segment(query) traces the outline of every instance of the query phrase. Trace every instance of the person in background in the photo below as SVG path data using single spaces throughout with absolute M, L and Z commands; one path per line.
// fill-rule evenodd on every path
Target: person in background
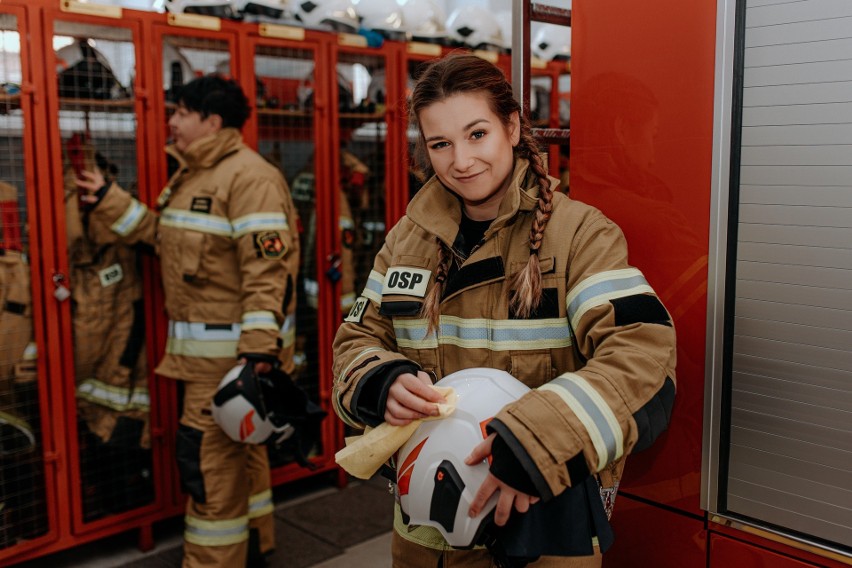
M 432 63 L 416 83 L 410 105 L 411 119 L 419 127 L 418 160 L 430 178 L 415 196 L 376 257 L 370 279 L 335 337 L 333 406 L 341 419 L 351 426 L 401 425 L 437 414 L 436 404 L 443 400 L 429 385 L 447 375 L 464 368 L 487 367 L 505 370 L 534 390 L 501 410 L 487 426 L 483 441 L 466 457 L 469 465 L 489 459 L 491 472 L 476 494 L 469 513 L 474 517 L 493 494 L 498 494 L 493 531 L 510 560 L 538 567 L 597 567 L 613 538 L 608 521 L 627 454 L 649 447 L 667 427 L 675 395 L 675 332 L 669 314 L 640 271 L 628 263 L 627 245 L 619 228 L 598 210 L 555 192 L 557 180 L 548 177 L 528 123 L 501 70 L 473 55 L 453 55 Z M 498 559 L 494 548 L 451 549 L 435 528 L 406 525 L 397 505 L 392 550 L 394 568 L 489 567 Z
M 143 243 L 155 247 L 161 261 L 169 333 L 166 351 L 155 372 L 183 383 L 183 409 L 176 441 L 177 460 L 183 489 L 189 494 L 185 520 L 184 568 L 235 567 L 263 564 L 263 559 L 274 547 L 273 505 L 266 447 L 233 442 L 215 423 L 211 413 L 212 399 L 222 378 L 240 359 L 262 375 L 277 367 L 292 373 L 293 329 L 299 249 L 295 209 L 285 180 L 276 168 L 243 144 L 240 129 L 250 115 L 249 103 L 238 83 L 213 75 L 195 79 L 181 88 L 177 108 L 168 123 L 175 142 L 165 150 L 180 164 L 158 199 L 155 211 L 146 207 L 114 183 L 106 184 L 100 171 L 84 171 L 77 183 L 85 191 L 81 199 L 91 209 L 90 220 L 97 230 L 113 233 L 129 244 Z

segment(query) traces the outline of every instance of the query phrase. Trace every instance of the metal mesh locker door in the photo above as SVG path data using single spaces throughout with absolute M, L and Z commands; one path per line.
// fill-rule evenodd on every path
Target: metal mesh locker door
M 22 85 L 26 80 L 26 72 L 22 69 L 20 19 L 19 14 L 1 13 L 0 18 L 0 549 L 6 549 L 48 533 L 48 525 L 42 435 L 42 408 L 39 401 L 38 352 L 34 335 L 30 259 L 32 240 L 30 218 L 35 215 L 29 206 L 27 194 L 35 189 L 28 188 L 26 170 L 30 156 L 25 153 L 25 129 L 30 127 L 22 105 Z
M 91 523 L 126 513 L 154 503 L 155 495 L 150 429 L 150 404 L 142 276 L 138 251 L 101 231 L 95 231 L 75 180 L 94 170 L 137 196 L 140 179 L 138 167 L 142 160 L 138 127 L 141 104 L 134 97 L 134 84 L 138 77 L 133 28 L 56 20 L 53 27 L 52 43 L 56 64 L 55 87 L 57 112 L 52 135 L 60 139 L 61 155 L 53 156 L 61 173 L 61 185 L 54 189 L 63 192 L 64 235 L 59 235 L 59 242 L 66 242 L 73 349 L 73 401 L 69 401 L 69 416 L 76 416 L 76 439 L 72 443 L 72 485 L 79 490 L 74 497 L 76 522 Z

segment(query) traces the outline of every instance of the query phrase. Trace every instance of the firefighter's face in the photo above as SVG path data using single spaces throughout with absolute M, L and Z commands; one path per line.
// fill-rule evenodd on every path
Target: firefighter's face
M 196 140 L 219 131 L 222 125 L 222 120 L 220 116 L 216 114 L 212 114 L 204 118 L 199 112 L 190 110 L 180 103 L 169 121 L 169 125 L 174 142 L 177 149 L 182 152 L 186 150 L 189 145 Z
M 421 130 L 432 166 L 440 181 L 449 189 L 462 198 L 467 216 L 475 220 L 487 220 L 495 218 L 501 201 L 509 186 L 514 164 L 513 147 L 519 142 L 520 126 L 518 114 L 513 113 L 507 126 L 490 108 L 486 96 L 479 93 L 456 94 L 426 107 L 418 115 Z

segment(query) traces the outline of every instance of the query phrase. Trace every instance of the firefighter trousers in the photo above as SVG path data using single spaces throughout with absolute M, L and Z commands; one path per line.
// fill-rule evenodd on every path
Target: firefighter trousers
M 492 568 L 496 566 L 489 552 L 484 549 L 460 550 L 456 549 L 438 550 L 429 548 L 407 540 L 394 531 L 392 538 L 392 548 L 393 568 Z M 593 556 L 571 557 L 543 557 L 527 566 L 531 568 L 600 568 L 602 564 L 602 556 L 596 546 Z
M 184 383 L 183 411 L 177 436 L 176 451 L 182 487 L 189 495 L 186 510 L 185 523 L 183 568 L 245 567 L 248 560 L 271 552 L 274 547 L 274 521 L 269 465 L 266 447 L 234 442 L 214 422 L 211 411 L 212 400 L 218 386 L 218 382 L 188 381 Z

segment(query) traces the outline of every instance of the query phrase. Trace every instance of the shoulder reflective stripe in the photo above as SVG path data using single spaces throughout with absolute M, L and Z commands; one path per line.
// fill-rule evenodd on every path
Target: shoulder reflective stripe
M 249 539 L 249 516 L 243 516 L 236 519 L 213 521 L 202 520 L 186 514 L 185 519 L 185 531 L 184 535 L 187 542 L 201 546 L 222 546 L 241 543 Z
M 295 344 L 296 330 L 296 317 L 294 313 L 290 315 L 286 316 L 284 322 L 279 331 L 279 334 L 282 340 L 282 348 L 288 348 Z
M 264 491 L 249 497 L 248 519 L 254 519 L 273 513 L 274 509 L 273 500 L 273 495 L 271 490 L 266 490 Z
M 150 397 L 147 389 L 137 387 L 132 389 L 108 384 L 93 378 L 89 378 L 81 382 L 76 388 L 76 396 L 81 399 L 110 408 L 119 412 L 134 410 L 146 412 L 150 410 Z
M 225 324 L 230 325 L 230 329 L 222 329 L 218 326 L 214 329 L 208 329 L 206 324 L 202 322 L 182 322 L 173 320 L 169 322 L 168 334 L 169 338 L 181 339 L 204 340 L 236 340 L 240 339 L 241 327 L 239 323 Z
M 580 376 L 572 373 L 566 373 L 537 389 L 555 393 L 565 402 L 583 424 L 587 431 L 598 455 L 598 464 L 597 471 L 601 470 L 609 463 L 623 456 L 623 434 L 616 418 L 607 404 L 588 382 Z
M 581 282 L 570 291 L 566 298 L 568 313 L 572 326 L 576 329 L 581 318 L 589 309 L 603 304 L 612 299 L 643 293 L 654 293 L 641 272 L 634 268 L 603 272 L 590 277 Z
M 228 219 L 223 217 L 189 211 L 170 208 L 166 208 L 161 212 L 160 221 L 161 225 L 189 230 L 221 236 L 230 238 L 233 233 L 232 227 Z
M 348 217 L 339 217 L 339 229 L 344 230 L 350 229 L 354 229 L 355 227 L 354 221 Z
M 126 236 L 138 227 L 145 215 L 147 208 L 135 199 L 131 199 L 131 203 L 119 219 L 112 224 L 110 228 L 112 231 L 121 236 Z
M 266 310 L 260 310 L 256 311 L 243 312 L 241 330 L 266 329 L 278 331 L 280 327 L 273 312 Z
M 484 349 L 498 351 L 570 347 L 572 343 L 569 327 L 566 320 L 562 318 L 534 320 L 510 320 L 468 319 L 451 316 L 440 316 L 439 321 L 440 334 L 425 334 L 429 323 L 424 319 L 395 319 L 393 323 L 397 342 L 400 347 L 419 349 L 428 349 L 435 348 L 439 345 L 452 345 L 469 349 Z
M 23 360 L 28 361 L 32 361 L 36 359 L 38 350 L 37 351 L 37 346 L 35 342 L 29 342 L 26 347 L 23 354 Z
M 368 280 L 362 295 L 379 304 L 381 303 L 381 296 L 384 285 L 384 275 L 374 270 L 371 270 Z
M 233 237 L 236 238 L 252 233 L 274 230 L 284 231 L 289 230 L 289 226 L 287 218 L 283 213 L 275 212 L 267 213 L 256 213 L 240 217 L 231 222 L 233 229 Z
M 348 376 L 349 372 L 358 362 L 360 360 L 366 356 L 375 353 L 386 352 L 386 350 L 378 347 L 371 347 L 362 351 L 352 359 L 349 364 L 338 378 L 338 380 L 344 380 Z

